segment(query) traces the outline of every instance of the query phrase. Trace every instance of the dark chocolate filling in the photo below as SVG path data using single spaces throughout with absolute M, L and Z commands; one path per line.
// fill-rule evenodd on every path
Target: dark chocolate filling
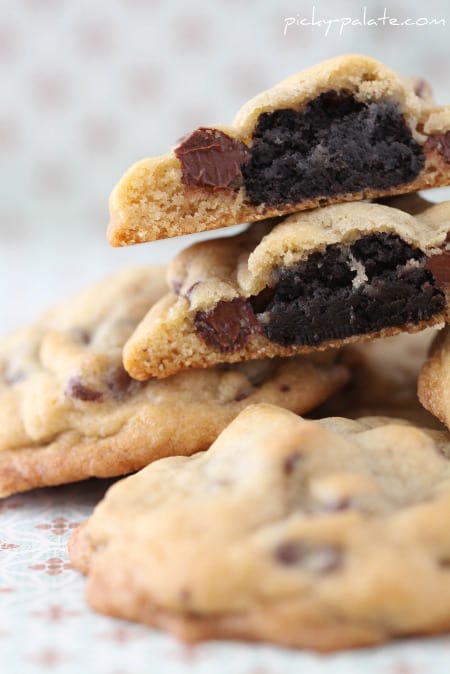
M 394 327 L 430 319 L 435 314 L 443 310 L 445 303 L 444 293 L 436 286 L 432 273 L 424 268 L 426 257 L 421 251 L 410 246 L 394 234 L 375 234 L 364 237 L 348 247 L 337 245 L 328 246 L 323 254 L 314 252 L 306 261 L 289 268 L 280 269 L 272 298 L 267 303 L 262 318 L 264 331 L 269 340 L 285 345 L 294 344 L 317 345 L 326 340 L 347 338 L 353 335 L 375 332 L 387 327 Z M 355 261 L 361 263 L 368 280 L 355 285 L 354 280 L 357 274 Z
M 223 301 L 208 313 L 208 324 L 204 321 L 206 312 L 198 312 L 194 323 L 198 332 L 207 343 L 222 351 L 231 351 L 243 346 L 251 333 L 257 332 L 256 322 L 268 339 L 282 345 L 318 345 L 326 341 L 379 331 L 386 327 L 395 327 L 427 320 L 445 308 L 445 297 L 431 271 L 425 268 L 427 258 L 420 250 L 409 245 L 396 235 L 380 233 L 363 237 L 349 246 L 338 244 L 328 246 L 324 251 L 311 254 L 308 259 L 293 266 L 279 268 L 273 289 L 264 289 L 257 297 L 227 303 Z
M 424 157 L 421 147 L 414 139 L 398 105 L 391 100 L 368 104 L 356 101 L 347 91 L 329 91 L 310 101 L 302 111 L 286 109 L 261 114 L 254 132 L 248 160 L 242 167 L 245 187 L 250 200 L 255 204 L 267 203 L 271 205 L 295 203 L 308 199 L 371 189 L 383 190 L 415 180 L 424 165 Z

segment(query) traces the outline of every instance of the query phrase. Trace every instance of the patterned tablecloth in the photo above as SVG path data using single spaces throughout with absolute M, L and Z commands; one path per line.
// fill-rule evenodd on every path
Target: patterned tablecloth
M 104 617 L 90 611 L 84 601 L 84 579 L 69 563 L 66 546 L 71 531 L 88 515 L 107 487 L 109 482 L 92 480 L 88 482 L 52 489 L 39 490 L 0 501 L 0 674 L 37 674 L 48 671 L 58 674 L 214 674 L 447 674 L 450 670 L 450 637 L 398 642 L 385 647 L 324 656 L 261 645 L 239 643 L 211 642 L 188 648 L 164 634 L 146 627 Z

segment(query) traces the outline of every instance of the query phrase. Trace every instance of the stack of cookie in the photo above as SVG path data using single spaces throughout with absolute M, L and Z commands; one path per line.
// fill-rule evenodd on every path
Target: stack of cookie
M 104 612 L 161 626 L 190 641 L 213 637 L 246 638 L 326 650 L 381 642 L 395 636 L 450 629 L 450 536 L 445 533 L 450 512 L 450 437 L 444 428 L 424 429 L 406 420 L 420 418 L 428 426 L 439 425 L 419 409 L 415 386 L 427 336 L 395 343 L 395 335 L 443 325 L 449 317 L 450 203 L 431 205 L 411 191 L 450 184 L 450 108 L 437 108 L 424 81 L 404 80 L 372 58 L 350 56 L 332 60 L 290 78 L 244 105 L 232 127 L 202 127 L 189 134 L 171 154 L 137 163 L 125 175 L 111 195 L 110 243 L 120 246 L 250 222 L 241 234 L 197 243 L 182 251 L 166 269 L 129 269 L 43 317 L 36 325 L 5 340 L 1 346 L 2 402 L 7 414 L 0 463 L 0 494 L 88 477 L 118 475 L 151 465 L 115 485 L 70 542 L 74 564 L 87 574 L 90 604 Z M 450 339 L 443 330 L 421 375 L 419 392 L 423 404 L 443 422 L 450 424 Z M 340 415 L 309 422 L 296 415 L 312 411 L 334 393 L 325 413 Z M 361 408 L 378 413 L 381 406 L 387 415 L 351 420 Z M 405 359 L 414 351 L 412 369 L 396 359 L 399 349 Z M 338 393 L 353 376 L 353 387 Z

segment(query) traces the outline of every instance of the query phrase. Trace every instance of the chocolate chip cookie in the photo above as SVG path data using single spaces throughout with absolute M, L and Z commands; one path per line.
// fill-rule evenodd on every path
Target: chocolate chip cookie
M 139 161 L 126 172 L 111 195 L 109 237 L 112 246 L 121 246 L 263 219 L 337 202 L 408 192 L 423 188 L 450 184 L 450 107 L 436 107 L 424 83 L 402 78 L 381 63 L 366 56 L 351 55 L 334 58 L 289 78 L 245 104 L 230 127 L 201 127 L 191 133 L 171 152 L 163 156 Z
M 428 410 L 450 428 L 450 326 L 447 326 L 438 333 L 432 345 L 429 356 L 420 373 L 418 389 L 419 398 L 423 405 Z
M 0 496 L 41 486 L 60 484 L 93 476 L 102 477 L 120 475 L 139 469 L 155 459 L 176 454 L 188 455 L 208 447 L 226 425 L 249 403 L 263 401 L 272 402 L 299 412 L 305 412 L 324 400 L 348 380 L 348 367 L 334 364 L 335 355 L 329 353 L 323 361 L 314 363 L 302 358 L 289 361 L 260 361 L 245 367 L 218 367 L 210 370 L 185 373 L 164 381 L 153 381 L 143 384 L 131 379 L 122 366 L 122 346 L 151 306 L 167 289 L 162 268 L 125 269 L 43 315 L 35 324 L 0 341 L 0 405 L 2 412 L 0 431 Z
M 133 378 L 163 377 L 189 367 L 206 367 L 221 362 L 234 362 L 264 357 L 283 356 L 335 347 L 351 342 L 404 331 L 413 332 L 444 321 L 448 312 L 446 295 L 449 285 L 446 270 L 450 254 L 447 233 L 450 228 L 450 202 L 429 207 L 415 216 L 383 205 L 359 202 L 326 207 L 292 215 L 281 222 L 267 221 L 255 224 L 240 235 L 198 243 L 181 252 L 171 265 L 167 276 L 173 291 L 157 303 L 138 327 L 124 348 L 124 366 Z
M 131 477 L 114 484 L 86 524 L 76 531 L 69 546 L 73 563 L 88 576 L 87 595 L 89 603 L 101 612 L 158 626 L 189 642 L 213 638 L 231 638 L 261 640 L 324 651 L 375 644 L 401 636 L 438 633 L 450 629 L 450 537 L 447 532 L 450 515 L 450 436 L 446 432 L 423 430 L 406 422 L 380 418 L 306 420 L 272 405 L 258 405 L 247 408 L 230 424 L 206 453 L 160 460 Z

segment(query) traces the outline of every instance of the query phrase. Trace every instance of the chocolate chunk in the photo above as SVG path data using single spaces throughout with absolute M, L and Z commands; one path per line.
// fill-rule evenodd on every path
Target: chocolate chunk
M 211 187 L 215 189 L 221 189 L 238 186 L 241 178 L 241 166 L 245 163 L 248 153 L 246 145 L 240 141 L 232 138 L 221 131 L 202 127 L 196 130 L 185 139 L 175 150 L 175 154 L 182 164 L 182 180 L 187 185 L 197 187 Z
M 253 204 L 295 204 L 309 199 L 362 191 L 368 189 L 387 191 L 392 187 L 408 183 L 417 177 L 424 165 L 424 151 L 413 137 L 399 106 L 395 101 L 384 100 L 368 104 L 357 100 L 347 91 L 328 91 L 313 99 L 302 110 L 282 109 L 260 114 L 249 150 L 249 159 L 242 168 L 244 183 L 247 194 Z
M 283 564 L 288 565 L 293 565 L 297 563 L 301 558 L 303 551 L 303 547 L 301 544 L 294 542 L 287 542 L 279 545 L 277 547 L 274 554 L 277 561 Z
M 243 347 L 251 334 L 261 332 L 261 327 L 258 322 L 250 303 L 240 298 L 229 302 L 221 301 L 210 311 L 201 311 L 196 314 L 194 321 L 196 330 L 207 344 L 223 352 L 232 351 Z
M 433 134 L 429 136 L 424 145 L 425 150 L 431 150 L 436 149 L 446 163 L 450 163 L 450 130 L 445 133 L 441 134 Z
M 103 394 L 100 392 L 89 388 L 83 384 L 78 376 L 75 376 L 70 378 L 65 389 L 64 394 L 69 397 L 75 398 L 83 401 L 96 402 L 101 402 L 103 398 Z
M 293 452 L 286 456 L 283 463 L 283 472 L 287 475 L 291 475 L 295 469 L 299 461 L 302 457 L 301 453 L 297 452 Z
M 295 541 L 291 541 L 280 544 L 275 548 L 274 555 L 277 562 L 287 566 L 294 566 L 299 567 L 303 570 L 318 573 L 327 573 L 336 570 L 341 566 L 342 554 L 340 550 L 333 546 L 314 546 L 308 545 Z
M 432 256 L 426 260 L 425 269 L 429 270 L 440 287 L 450 288 L 450 251 L 443 251 L 445 252 Z

